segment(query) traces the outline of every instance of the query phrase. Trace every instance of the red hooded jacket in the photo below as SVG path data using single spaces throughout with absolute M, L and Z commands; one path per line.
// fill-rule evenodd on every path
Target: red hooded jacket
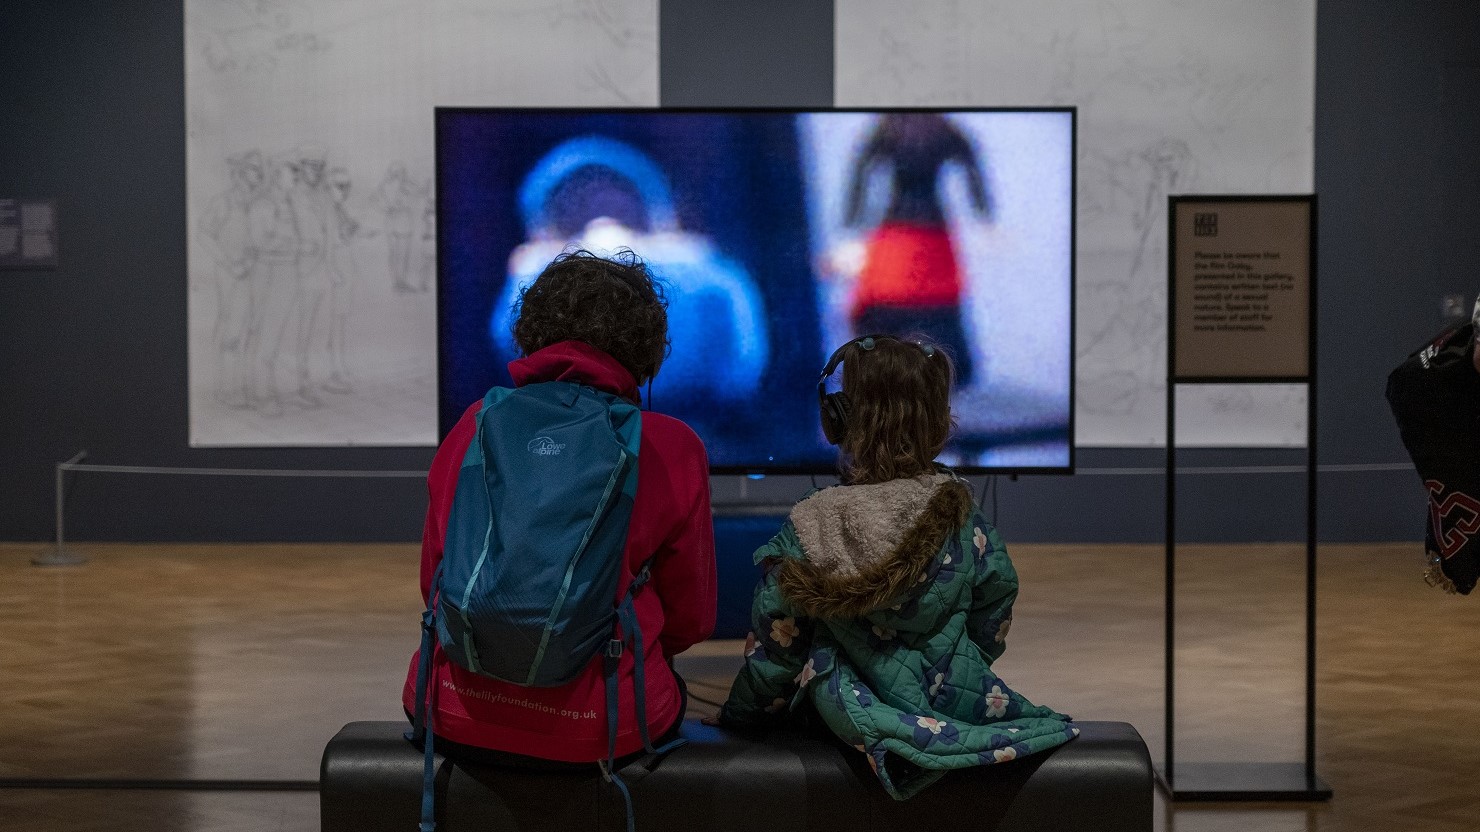
M 716 612 L 716 573 L 706 451 L 697 435 L 682 422 L 659 413 L 643 412 L 638 461 L 638 484 L 624 552 L 626 567 L 614 603 L 625 593 L 637 569 L 652 558 L 651 581 L 635 595 L 634 604 L 644 639 L 646 699 L 650 732 L 655 739 L 682 717 L 677 683 L 668 667 L 669 659 L 712 635 Z M 558 688 L 521 687 L 475 674 L 451 662 L 437 646 L 432 663 L 436 735 L 458 743 L 558 761 L 593 762 L 607 757 L 605 690 L 599 657 L 574 682 Z M 516 386 L 556 380 L 577 382 L 638 401 L 635 378 L 612 357 L 583 343 L 567 340 L 509 364 Z M 431 578 L 442 557 L 447 524 L 462 459 L 475 435 L 475 418 L 482 401 L 469 407 L 438 449 L 428 475 L 429 499 L 419 576 L 423 601 L 428 599 Z M 633 650 L 622 655 L 618 757 L 638 751 L 642 745 L 635 717 L 633 689 Z M 403 691 L 403 707 L 413 713 L 419 653 L 413 656 Z

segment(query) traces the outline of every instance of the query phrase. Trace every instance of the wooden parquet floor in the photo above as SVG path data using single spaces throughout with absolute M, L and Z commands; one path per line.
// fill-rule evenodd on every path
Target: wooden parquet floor
M 400 718 L 398 691 L 417 637 L 416 548 L 402 545 L 89 545 L 86 567 L 47 570 L 28 565 L 37 545 L 0 546 L 0 777 L 313 779 L 324 742 L 347 720 Z M 1309 806 L 1168 806 L 1158 801 L 1157 828 L 1182 832 L 1389 830 L 1448 832 L 1480 829 L 1480 598 L 1448 597 L 1421 584 L 1416 546 L 1329 546 L 1322 549 L 1319 715 L 1319 771 L 1337 792 L 1332 804 Z M 1303 550 L 1293 546 L 1187 547 L 1180 548 L 1177 761 L 1301 760 Z M 1160 760 L 1162 739 L 1162 564 L 1159 546 L 1024 546 L 1011 549 L 1024 585 L 1001 674 L 1028 697 L 1083 718 L 1126 720 L 1138 726 Z M 318 804 L 313 793 L 169 792 L 0 789 L 0 830 L 207 832 L 316 829 Z M 721 700 L 740 658 L 735 642 L 710 642 L 680 660 L 697 698 Z M 691 715 L 713 710 L 696 698 Z

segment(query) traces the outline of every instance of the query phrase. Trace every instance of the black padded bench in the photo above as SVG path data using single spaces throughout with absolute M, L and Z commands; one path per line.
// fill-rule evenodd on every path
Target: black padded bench
M 683 729 L 690 742 L 649 770 L 635 763 L 622 771 L 633 795 L 638 830 L 697 832 L 785 830 L 866 832 L 892 830 L 948 829 L 961 832 L 1079 832 L 1149 832 L 1152 827 L 1152 768 L 1144 741 L 1131 725 L 1114 722 L 1078 722 L 1079 738 L 1050 752 L 1009 763 L 954 772 L 909 802 L 892 801 L 870 774 L 864 757 L 817 739 L 777 730 L 761 738 L 734 735 L 690 720 Z M 541 773 L 509 768 L 468 768 L 450 764 L 438 756 L 437 811 L 439 832 L 552 832 L 624 829 L 625 817 L 620 796 L 596 774 Z M 405 722 L 352 722 L 327 745 L 321 764 L 321 832 L 415 832 L 419 823 L 423 755 L 404 739 Z

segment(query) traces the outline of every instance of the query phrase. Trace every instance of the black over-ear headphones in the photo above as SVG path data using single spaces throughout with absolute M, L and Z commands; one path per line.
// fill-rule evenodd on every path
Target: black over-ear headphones
M 879 340 L 887 339 L 913 344 L 921 349 L 927 357 L 933 357 L 936 349 L 929 344 L 904 340 L 889 334 L 875 334 L 857 338 L 842 345 L 831 354 L 822 371 L 818 384 L 820 418 L 825 438 L 830 444 L 838 445 L 845 436 L 849 409 L 847 397 L 843 392 L 831 393 L 826 392 L 826 382 L 844 360 L 844 355 L 848 348 L 856 345 L 862 351 L 872 351 Z

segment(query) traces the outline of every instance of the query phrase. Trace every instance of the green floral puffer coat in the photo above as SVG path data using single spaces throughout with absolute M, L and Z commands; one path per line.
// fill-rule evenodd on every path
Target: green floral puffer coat
M 754 555 L 766 572 L 755 594 L 745 663 L 720 714 L 727 725 L 775 725 L 809 702 L 834 734 L 865 754 L 886 791 L 897 800 L 909 798 L 953 769 L 1004 762 L 1064 744 L 1079 733 L 1066 715 L 1035 705 L 1011 689 L 992 671 L 992 663 L 1002 655 L 1018 588 L 1016 573 L 997 533 L 974 508 L 968 488 L 947 474 L 868 485 L 842 486 L 818 491 L 797 504 L 780 532 Z

